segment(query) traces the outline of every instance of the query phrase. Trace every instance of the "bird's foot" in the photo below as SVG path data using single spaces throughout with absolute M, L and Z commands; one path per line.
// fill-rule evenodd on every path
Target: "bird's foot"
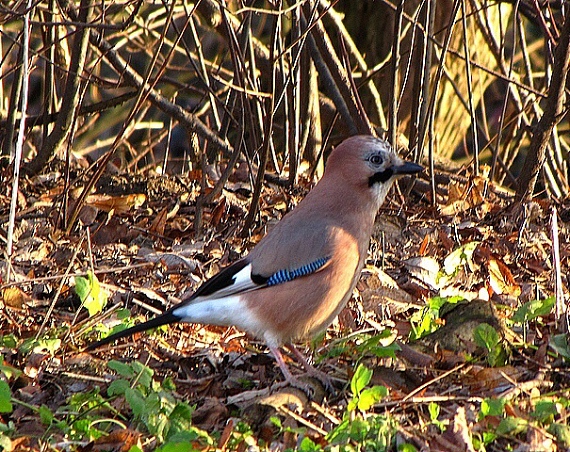
M 319 370 L 310 364 L 302 353 L 292 344 L 287 344 L 287 348 L 289 348 L 297 358 L 297 360 L 301 363 L 305 370 L 307 375 L 316 379 L 320 381 L 328 392 L 333 393 L 335 392 L 334 381 L 338 381 L 344 383 L 342 380 L 333 378 L 328 374 Z
M 308 400 L 315 401 L 318 403 L 322 402 L 326 394 L 326 391 L 322 383 L 319 379 L 313 378 L 305 375 L 295 376 L 287 376 L 284 381 L 277 383 L 271 387 L 273 391 L 277 390 L 278 391 L 289 388 L 295 389 L 301 391 L 306 396 Z
M 310 377 L 319 381 L 323 386 L 327 392 L 334 394 L 336 391 L 334 384 L 335 379 L 326 373 L 319 370 L 311 366 L 306 369 L 306 374 Z
M 317 394 L 326 392 L 333 393 L 335 392 L 332 378 L 327 374 L 313 367 L 305 358 L 302 353 L 297 350 L 291 343 L 286 345 L 296 356 L 306 371 L 304 375 L 299 376 L 293 376 L 284 361 L 280 351 L 277 347 L 269 347 L 274 356 L 285 378 L 283 385 L 288 385 L 299 389 L 306 393 L 310 398 L 314 400 Z M 316 386 L 320 389 L 315 391 Z

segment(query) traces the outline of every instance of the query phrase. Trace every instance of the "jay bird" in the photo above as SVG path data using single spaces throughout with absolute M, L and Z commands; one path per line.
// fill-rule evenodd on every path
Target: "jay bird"
M 372 136 L 361 135 L 348 138 L 333 150 L 329 156 L 323 177 L 298 205 L 279 222 L 251 251 L 247 256 L 227 267 L 200 286 L 194 294 L 155 318 L 109 336 L 87 346 L 89 351 L 120 338 L 166 324 L 185 322 L 228 326 L 232 325 L 263 339 L 276 360 L 287 382 L 295 382 L 280 352 L 280 346 L 287 346 L 297 357 L 308 371 L 315 371 L 293 345 L 292 341 L 309 337 L 325 329 L 341 311 L 351 296 L 365 262 L 376 215 L 394 181 L 401 175 L 420 173 L 424 168 L 416 163 L 404 161 L 395 154 L 388 143 Z

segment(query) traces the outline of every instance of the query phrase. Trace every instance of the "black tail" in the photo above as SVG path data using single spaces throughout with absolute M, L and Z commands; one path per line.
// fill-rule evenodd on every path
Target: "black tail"
M 170 309 L 162 314 L 152 319 L 122 331 L 118 332 L 98 341 L 92 343 L 86 347 L 85 351 L 91 351 L 118 339 L 130 336 L 135 333 L 144 331 L 164 325 L 179 322 L 181 318 L 173 314 Z

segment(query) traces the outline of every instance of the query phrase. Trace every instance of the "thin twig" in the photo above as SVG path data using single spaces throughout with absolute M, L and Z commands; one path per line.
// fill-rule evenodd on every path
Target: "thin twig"
M 311 35 L 314 39 L 315 44 L 321 57 L 325 63 L 329 71 L 348 111 L 348 116 L 343 116 L 343 120 L 347 123 L 354 133 L 368 134 L 372 133 L 372 129 L 368 119 L 360 115 L 355 95 L 351 88 L 348 76 L 339 58 L 321 21 L 315 21 L 311 30 Z M 310 4 L 306 3 L 303 6 L 305 18 L 311 17 L 312 11 Z
M 560 255 L 560 250 L 559 233 L 557 208 L 553 204 L 551 215 L 552 254 L 554 272 L 555 304 L 555 316 L 557 327 L 561 333 L 567 332 L 568 326 L 566 320 L 567 310 L 567 306 L 564 299 L 564 294 L 562 280 L 562 275 Z
M 23 33 L 21 59 L 22 64 L 21 95 L 20 109 L 21 113 L 20 122 L 15 149 L 15 153 L 13 161 L 13 176 L 8 228 L 6 253 L 9 261 L 12 257 L 16 210 L 18 199 L 18 190 L 20 174 L 20 168 L 23 151 L 26 114 L 28 104 L 29 76 L 28 69 L 29 65 L 28 56 L 28 50 L 30 43 L 30 16 L 31 0 L 27 0 L 27 8 L 28 12 L 24 15 L 23 24 Z M 6 267 L 6 273 L 5 277 L 6 281 L 10 281 L 11 277 L 11 261 Z
M 79 12 L 78 17 L 79 21 L 82 25 L 77 25 L 77 31 L 74 38 L 69 71 L 67 77 L 64 94 L 62 98 L 62 106 L 53 129 L 39 150 L 36 156 L 24 168 L 25 172 L 29 174 L 34 175 L 42 171 L 47 162 L 51 159 L 59 148 L 69 137 L 71 132 L 71 128 L 79 106 L 81 83 L 81 75 L 87 59 L 89 31 L 85 25 L 89 23 L 94 6 L 91 0 L 81 0 L 79 7 Z
M 395 150 L 397 147 L 398 116 L 398 110 L 400 94 L 400 82 L 399 77 L 401 54 L 400 46 L 403 17 L 404 0 L 399 0 L 395 13 L 395 18 L 394 29 L 392 37 L 392 50 L 391 73 L 391 85 L 389 107 L 389 121 L 388 134 L 390 142 Z
M 268 159 L 270 147 L 272 140 L 272 133 L 274 122 L 274 112 L 275 86 L 277 74 L 276 65 L 273 65 L 270 81 L 270 89 L 273 94 L 268 101 L 266 109 L 267 113 L 264 124 L 264 139 L 260 155 L 260 162 L 258 167 L 254 189 L 249 211 L 243 227 L 241 231 L 241 236 L 243 237 L 248 235 L 253 224 L 258 211 L 266 166 Z M 280 22 L 279 17 L 275 17 L 273 25 L 271 39 L 272 45 L 270 49 L 271 60 L 273 60 L 276 50 L 275 46 L 277 41 L 276 37 L 280 30 L 279 27 Z
M 479 173 L 479 149 L 477 120 L 475 113 L 475 107 L 473 99 L 473 85 L 471 69 L 471 58 L 470 56 L 468 39 L 467 28 L 466 6 L 465 4 L 466 0 L 461 0 L 463 37 L 465 60 L 466 78 L 468 91 L 469 111 L 471 118 L 473 138 L 473 149 L 472 154 L 474 158 L 473 163 L 473 173 L 476 177 Z
M 538 122 L 532 136 L 531 143 L 518 180 L 519 184 L 517 188 L 517 199 L 521 202 L 532 197 L 540 170 L 543 166 L 546 155 L 546 150 L 553 128 L 562 118 L 565 105 L 565 86 L 570 64 L 570 8 L 566 8 L 564 23 L 554 55 L 554 63 L 551 82 L 549 88 L 544 113 Z

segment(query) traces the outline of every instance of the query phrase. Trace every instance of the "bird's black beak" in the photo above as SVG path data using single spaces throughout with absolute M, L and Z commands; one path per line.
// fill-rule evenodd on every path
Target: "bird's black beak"
M 398 175 L 415 174 L 424 170 L 423 166 L 413 162 L 406 161 L 402 164 L 397 166 L 393 166 L 392 168 L 394 175 Z

